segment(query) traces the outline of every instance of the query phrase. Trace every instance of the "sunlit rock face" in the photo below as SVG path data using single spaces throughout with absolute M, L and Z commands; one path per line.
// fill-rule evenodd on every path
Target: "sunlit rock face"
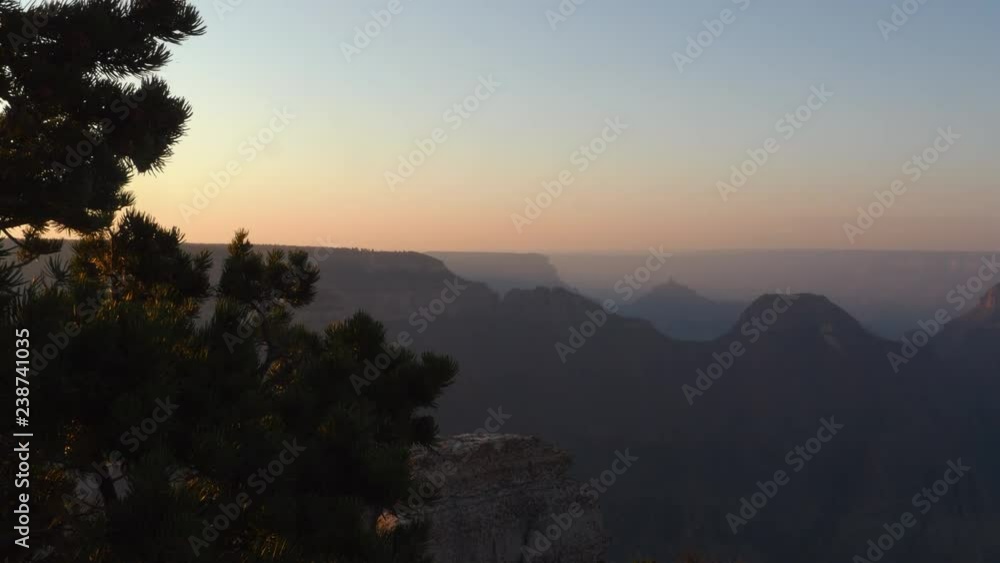
M 436 563 L 502 563 L 528 561 L 544 563 L 593 563 L 605 561 L 608 539 L 596 500 L 580 493 L 580 484 L 569 478 L 570 455 L 534 437 L 496 434 L 465 434 L 448 438 L 432 449 L 414 451 L 412 462 L 422 485 L 412 490 L 404 512 L 413 518 L 428 518 L 431 524 L 431 552 Z

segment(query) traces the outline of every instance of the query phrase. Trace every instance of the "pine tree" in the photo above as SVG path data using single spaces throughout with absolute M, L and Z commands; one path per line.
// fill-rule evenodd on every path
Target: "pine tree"
M 412 446 L 433 442 L 438 430 L 428 411 L 457 374 L 457 366 L 447 357 L 390 348 L 383 326 L 362 312 L 317 334 L 295 324 L 294 312 L 314 299 L 319 272 L 301 251 L 259 253 L 242 230 L 234 238 L 217 284 L 210 283 L 211 259 L 185 250 L 182 234 L 135 210 L 125 187 L 132 174 L 162 167 L 191 112 L 187 105 L 151 74 L 168 61 L 164 46 L 203 32 L 197 12 L 181 0 L 97 0 L 21 5 L 0 0 L 0 93 L 0 227 L 20 247 L 18 263 L 0 253 L 1 335 L 26 327 L 31 333 L 32 465 L 32 552 L 13 554 L 21 560 L 47 554 L 47 560 L 110 563 L 174 563 L 183 561 L 422 562 L 427 530 L 421 526 L 379 527 L 379 516 L 404 499 L 414 484 L 407 457 Z M 53 228 L 78 234 L 69 263 L 50 262 L 45 276 L 22 285 L 18 269 L 24 262 L 59 248 L 43 237 Z M 10 466 L 4 466 L 0 494 L 12 500 Z M 356 384 L 369 362 L 380 366 L 378 377 Z M 2 337 L 0 344 L 12 358 L 13 338 Z M 0 534 L 6 545 L 13 544 L 9 527 Z
M 215 295 L 214 312 L 204 325 L 196 321 L 209 293 L 207 256 L 186 254 L 177 231 L 161 229 L 150 217 L 128 210 L 109 233 L 82 239 L 66 272 L 25 299 L 13 322 L 59 346 L 58 354 L 37 353 L 32 393 L 42 408 L 37 415 L 38 455 L 48 469 L 37 490 L 49 491 L 38 499 L 50 526 L 33 540 L 74 556 L 68 561 L 356 561 L 360 562 L 421 561 L 426 529 L 401 527 L 390 533 L 378 531 L 377 517 L 404 499 L 414 484 L 408 462 L 410 448 L 434 441 L 437 427 L 425 413 L 455 376 L 458 367 L 447 357 L 401 350 L 359 397 L 352 379 L 389 347 L 383 327 L 362 312 L 318 335 L 293 324 L 292 310 L 310 303 L 318 273 L 302 252 L 257 253 L 243 231 L 234 238 Z
M 182 136 L 192 111 L 185 101 L 171 95 L 165 82 L 153 75 L 170 60 L 167 44 L 175 44 L 205 31 L 197 11 L 183 0 L 98 0 L 32 3 L 25 7 L 15 0 L 0 0 L 0 229 L 14 241 L 13 230 L 23 229 L 19 243 L 24 260 L 58 250 L 58 241 L 43 238 L 51 228 L 85 234 L 109 227 L 117 211 L 132 204 L 134 198 L 125 188 L 134 172 L 144 173 L 162 168 L 177 140 Z

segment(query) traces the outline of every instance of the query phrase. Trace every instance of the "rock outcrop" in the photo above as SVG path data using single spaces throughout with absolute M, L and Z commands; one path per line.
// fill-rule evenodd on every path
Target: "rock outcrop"
M 567 477 L 572 460 L 569 454 L 533 437 L 495 434 L 466 434 L 447 438 L 435 448 L 415 452 L 412 461 L 421 484 L 407 506 L 424 505 L 409 514 L 409 518 L 427 518 L 431 525 L 431 551 L 437 563 L 509 563 L 527 561 L 542 563 L 595 563 L 605 561 L 608 541 L 596 500 L 580 493 L 580 484 Z M 433 502 L 422 503 L 432 496 L 436 497 Z

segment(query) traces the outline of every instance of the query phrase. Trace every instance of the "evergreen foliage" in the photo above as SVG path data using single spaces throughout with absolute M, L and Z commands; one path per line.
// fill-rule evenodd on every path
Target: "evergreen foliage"
M 304 252 L 256 252 L 245 230 L 235 234 L 218 283 L 211 283 L 209 255 L 186 252 L 182 234 L 131 208 L 132 195 L 124 189 L 133 173 L 160 170 L 183 132 L 192 110 L 153 74 L 170 59 L 166 46 L 205 31 L 198 13 L 183 0 L 94 0 L 30 4 L 0 0 L 0 228 L 19 249 L 16 261 L 10 246 L 0 253 L 0 344 L 12 358 L 14 329 L 28 328 L 31 336 L 32 530 L 30 552 L 13 554 L 16 561 L 47 554 L 47 560 L 113 563 L 174 563 L 183 561 L 423 562 L 427 530 L 421 526 L 388 528 L 378 525 L 383 512 L 404 499 L 413 481 L 408 460 L 411 447 L 433 442 L 438 429 L 429 411 L 458 372 L 448 357 L 404 350 L 359 395 L 350 380 L 387 347 L 384 326 L 362 312 L 317 334 L 295 324 L 294 312 L 314 300 L 319 271 Z M 49 261 L 44 275 L 28 284 L 21 277 L 22 264 L 59 248 L 44 236 L 53 228 L 78 235 L 70 262 Z M 0 494 L 14 499 L 10 467 L 4 466 Z M 13 545 L 9 526 L 2 533 L 5 545 Z

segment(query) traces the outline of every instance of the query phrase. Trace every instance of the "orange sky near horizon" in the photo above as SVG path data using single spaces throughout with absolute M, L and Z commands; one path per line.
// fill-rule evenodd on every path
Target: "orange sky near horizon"
M 209 32 L 171 49 L 174 58 L 162 74 L 174 93 L 189 100 L 195 115 L 163 172 L 133 181 L 138 208 L 183 231 L 191 242 L 227 242 L 238 227 L 250 229 L 252 241 L 298 245 L 353 246 L 386 250 L 443 250 L 532 252 L 641 251 L 651 245 L 683 250 L 816 248 L 829 249 L 990 250 L 1000 246 L 1000 162 L 994 157 L 1000 118 L 992 93 L 1000 89 L 1000 75 L 981 71 L 995 62 L 997 37 L 970 6 L 931 5 L 889 41 L 874 26 L 884 7 L 859 0 L 814 5 L 754 3 L 690 66 L 678 70 L 672 56 L 714 11 L 697 5 L 639 1 L 631 11 L 616 3 L 592 4 L 554 31 L 537 2 L 410 4 L 361 54 L 346 56 L 343 48 L 370 19 L 370 9 L 350 3 L 306 2 L 295 12 L 267 3 L 247 3 L 221 14 L 210 0 L 196 0 Z M 878 210 L 875 192 L 886 192 L 899 179 L 906 188 L 863 233 L 846 234 L 845 224 L 859 224 L 859 208 Z M 545 203 L 544 186 L 562 177 L 569 180 L 536 218 L 526 223 L 526 200 Z M 739 167 L 753 171 L 738 192 L 721 198 L 719 186 Z M 915 180 L 906 165 L 936 145 L 944 148 Z M 771 140 L 778 146 L 759 166 L 748 160 Z M 939 131 L 953 128 L 959 140 L 942 144 Z

